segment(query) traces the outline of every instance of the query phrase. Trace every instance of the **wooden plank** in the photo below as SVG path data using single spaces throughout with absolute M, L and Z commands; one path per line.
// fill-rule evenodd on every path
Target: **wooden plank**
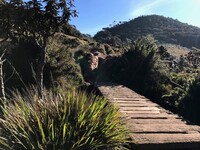
M 134 100 L 132 101 L 139 100 L 148 100 L 144 97 L 135 96 L 137 97 L 130 96 L 132 97 L 115 97 L 111 99 L 116 100 Z
M 109 99 L 110 102 L 119 102 L 117 103 L 122 102 L 122 103 L 125 102 L 133 102 L 131 103 L 140 102 L 147 102 L 144 100 L 137 99 L 129 100 L 125 100 L 127 99 L 121 100 L 119 100 Z
M 136 110 L 141 111 L 151 111 L 155 110 L 159 111 L 162 110 L 156 107 L 120 107 L 120 109 L 118 110 L 123 111 L 138 111 Z
M 129 123 L 136 124 L 148 124 L 146 125 L 153 124 L 162 124 L 166 125 L 167 123 L 167 125 L 171 124 L 184 123 L 186 122 L 184 122 L 180 119 L 155 119 L 157 120 L 153 119 L 129 119 L 129 121 L 128 119 Z
M 167 113 L 153 114 L 150 113 L 148 114 L 143 115 L 145 114 L 135 113 L 133 113 L 129 112 L 131 113 L 126 112 L 125 114 L 129 116 L 129 118 L 136 119 L 160 119 L 175 118 L 179 118 L 179 116 L 166 114 Z
M 127 104 L 133 104 L 137 103 L 135 104 L 141 103 L 142 105 L 142 103 L 146 104 L 148 102 L 144 101 L 140 101 L 138 100 L 134 101 L 130 101 L 116 100 L 109 100 L 109 102 L 116 103 L 120 103 L 124 104 L 122 103 Z
M 116 100 L 116 104 L 120 107 L 150 107 L 154 106 L 157 107 L 161 107 L 158 105 L 153 103 L 141 102 L 135 103 L 137 102 L 132 103 L 128 103 L 121 101 L 123 102 L 117 102 Z
M 154 143 L 158 144 L 167 143 L 184 143 L 188 142 L 189 143 L 196 142 L 200 142 L 200 134 L 163 134 L 165 133 L 161 134 L 157 133 L 158 134 L 153 133 L 155 134 L 135 134 L 137 133 L 133 134 L 132 133 L 131 137 L 135 143 L 140 144 L 145 144 Z
M 142 102 L 143 102 L 143 99 L 142 101 L 140 100 L 134 99 L 136 100 L 109 100 L 109 102 L 113 102 L 116 103 L 114 102 L 119 103 L 134 103 L 137 102 L 135 103 Z M 145 102 L 146 101 L 144 101 L 144 102 Z
M 161 143 L 163 144 L 157 143 L 153 143 L 137 144 L 132 144 L 131 149 L 138 150 L 199 150 L 200 148 L 200 142 L 184 142 L 180 143 Z
M 200 127 L 198 126 L 191 125 L 187 125 L 183 123 L 179 123 L 177 124 L 169 124 L 171 125 L 167 124 L 139 124 L 141 125 L 135 124 L 129 124 L 129 125 L 131 128 L 133 133 L 188 133 L 192 131 L 200 131 Z
M 133 113 L 146 114 L 151 114 L 149 113 L 154 114 L 159 114 L 160 112 L 161 111 L 155 110 L 142 110 L 144 111 L 140 110 L 142 111 L 138 110 L 130 110 L 128 111 L 119 109 L 120 112 L 123 113 Z

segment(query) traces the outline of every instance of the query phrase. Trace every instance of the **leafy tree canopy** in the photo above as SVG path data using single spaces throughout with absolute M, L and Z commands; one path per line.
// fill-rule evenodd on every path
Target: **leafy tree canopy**
M 31 38 L 35 40 L 40 45 L 45 46 L 46 40 L 48 37 L 52 35 L 58 30 L 59 26 L 60 26 L 68 22 L 71 16 L 76 16 L 76 10 L 73 10 L 73 0 L 42 0 L 44 1 L 36 0 L 25 1 L 21 0 L 6 0 L 0 4 L 0 26 L 2 31 L 3 31 L 7 38 L 16 38 L 20 37 Z
M 48 37 L 54 35 L 56 31 L 58 31 L 59 27 L 68 23 L 70 17 L 74 17 L 77 15 L 76 10 L 73 9 L 73 4 L 74 0 L 31 0 L 27 1 L 19 0 L 4 0 L 0 5 L 0 25 L 1 31 L 6 38 L 4 39 L 10 38 L 15 40 L 22 38 L 28 39 L 34 42 L 37 46 L 40 52 L 36 72 L 36 78 L 39 90 L 42 97 L 43 89 L 43 74 L 44 68 L 46 61 L 46 49 Z

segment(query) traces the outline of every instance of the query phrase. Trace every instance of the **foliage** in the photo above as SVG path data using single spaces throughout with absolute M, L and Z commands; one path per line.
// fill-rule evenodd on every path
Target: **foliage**
M 81 85 L 84 81 L 82 76 L 80 67 L 73 58 L 73 54 L 78 44 L 79 45 L 84 44 L 83 41 L 78 38 L 73 37 L 73 38 L 61 33 L 57 33 L 48 40 L 47 45 L 47 51 L 48 51 L 46 64 L 44 68 L 44 84 L 46 88 L 55 87 L 61 86 L 67 88 L 75 87 Z M 6 89 L 12 90 L 17 88 L 19 90 L 26 87 L 24 87 L 24 83 L 27 87 L 31 84 L 36 84 L 35 74 L 37 67 L 39 56 L 39 52 L 38 48 L 31 40 L 22 39 L 18 42 L 11 41 L 0 45 L 0 51 L 6 49 L 6 53 L 5 58 L 7 60 L 4 65 L 3 71 L 4 71 L 5 78 L 6 84 L 5 82 Z
M 46 88 L 53 86 L 57 87 L 57 85 L 68 88 L 80 85 L 84 83 L 83 74 L 84 71 L 83 68 L 80 68 L 81 63 L 80 61 L 85 57 L 82 57 L 86 55 L 91 52 L 98 51 L 98 50 L 106 54 L 114 53 L 115 49 L 107 44 L 100 44 L 91 39 L 80 36 L 81 37 L 70 36 L 60 32 L 56 32 L 53 36 L 48 38 L 47 45 L 46 50 L 47 48 L 46 63 L 44 70 L 44 84 Z M 6 88 L 12 89 L 18 88 L 16 89 L 24 88 L 24 86 L 21 81 L 21 78 L 26 85 L 37 83 L 35 78 L 34 75 L 37 70 L 37 63 L 38 65 L 40 51 L 37 46 L 32 41 L 27 39 L 21 38 L 20 42 L 8 41 L 0 44 L 0 51 L 7 49 L 5 57 L 12 64 L 14 68 L 13 69 L 8 62 L 5 62 L 4 69 L 6 84 Z M 13 70 L 15 68 L 18 73 Z
M 67 23 L 71 16 L 76 16 L 76 11 L 72 10 L 73 4 L 73 0 L 64 1 L 64 0 L 57 1 L 47 0 L 40 1 L 36 0 L 23 1 L 17 0 L 8 0 L 1 4 L 0 7 L 0 16 L 1 20 L 0 23 L 2 31 L 6 32 L 8 37 L 11 38 L 21 37 L 30 38 L 34 39 L 40 46 L 45 46 L 45 43 L 48 37 L 52 35 L 57 31 L 59 26 L 63 24 Z
M 190 86 L 186 96 L 185 97 L 181 102 L 180 108 L 181 110 L 182 115 L 184 116 L 191 121 L 196 123 L 199 124 L 200 124 L 200 117 L 199 119 L 200 111 L 199 107 L 200 105 L 200 79 L 198 75 L 195 80 Z
M 138 38 L 134 43 L 134 44 L 131 49 L 123 54 L 120 58 L 116 58 L 113 62 L 113 64 L 110 68 L 110 73 L 107 73 L 110 78 L 112 81 L 120 83 L 129 87 L 144 95 L 149 97 L 156 98 L 160 97 L 162 94 L 162 88 L 161 84 L 165 82 L 166 78 L 164 78 L 166 75 L 166 71 L 168 70 L 162 70 L 162 65 L 164 65 L 160 60 L 159 56 L 157 55 L 158 49 L 157 44 L 156 46 L 154 39 L 150 36 L 146 36 L 148 37 Z M 108 64 L 104 65 L 108 67 Z
M 4 150 L 60 150 L 71 149 L 75 150 L 78 149 L 83 150 L 108 149 L 123 148 L 122 144 L 126 141 L 127 133 L 128 133 L 121 121 L 119 117 L 118 109 L 114 106 L 108 103 L 107 100 L 101 97 L 93 95 L 87 95 L 86 93 L 74 90 L 67 92 L 62 89 L 57 93 L 46 91 L 44 99 L 38 99 L 37 88 L 23 97 L 20 93 L 16 93 L 12 101 L 7 101 L 4 105 L 3 112 L 3 116 L 0 122 L 1 129 L 0 148 Z
M 45 82 L 48 87 L 49 87 L 48 83 L 51 83 L 53 82 L 54 84 L 67 88 L 75 87 L 80 85 L 84 82 L 80 67 L 76 62 L 73 55 L 75 50 L 76 49 L 78 45 L 80 45 L 84 44 L 83 41 L 78 38 L 71 37 L 61 33 L 56 33 L 53 37 L 49 39 L 47 48 L 48 52 L 47 62 L 46 67 L 44 71 L 45 75 Z M 51 82 L 51 80 L 51 75 L 53 79 L 53 81 Z
M 190 87 L 193 83 L 195 79 L 196 75 L 197 74 L 185 73 L 170 73 L 168 85 L 170 85 L 167 89 L 168 92 L 166 94 L 162 95 L 162 100 L 169 104 L 169 105 L 175 109 L 180 109 L 180 105 L 182 105 L 182 102 L 185 97 L 187 94 Z
M 48 38 L 55 34 L 56 31 L 58 31 L 59 27 L 63 25 L 63 24 L 67 24 L 70 18 L 77 16 L 76 11 L 77 10 L 73 10 L 73 0 L 43 0 L 44 1 L 36 0 L 31 0 L 27 1 L 19 0 L 8 0 L 0 4 L 0 27 L 2 31 L 5 36 L 5 39 L 19 40 L 24 37 L 27 40 L 31 40 L 36 45 L 39 52 L 38 62 L 36 72 L 36 78 L 39 90 L 42 93 L 40 94 L 42 97 L 43 87 L 43 79 L 44 81 L 43 74 L 44 68 L 46 61 L 46 50 L 47 42 Z
M 155 101 L 171 111 L 178 112 L 182 111 L 181 105 L 184 98 L 186 96 L 191 84 L 193 83 L 197 74 L 195 70 L 193 73 L 190 72 L 192 68 L 185 66 L 185 72 L 180 69 L 182 65 L 178 61 L 176 69 L 170 64 L 174 61 L 176 61 L 175 57 L 172 57 L 163 46 L 158 47 L 153 37 L 147 36 L 148 37 L 138 38 L 129 50 L 125 52 L 119 57 L 113 57 L 105 61 L 103 68 L 103 73 L 98 71 L 98 74 L 103 74 L 103 76 L 98 80 L 103 81 L 109 81 L 111 80 L 129 87 L 134 90 Z M 108 79 L 104 77 L 110 78 Z

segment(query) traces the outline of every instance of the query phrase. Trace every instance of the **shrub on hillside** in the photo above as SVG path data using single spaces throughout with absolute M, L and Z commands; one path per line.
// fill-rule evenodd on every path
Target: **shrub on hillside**
M 164 65 L 161 61 L 158 54 L 157 55 L 158 49 L 158 48 L 153 37 L 149 36 L 141 38 L 140 38 L 136 40 L 132 46 L 132 48 L 130 49 L 114 62 L 110 70 L 110 79 L 111 79 L 115 82 L 117 82 L 127 86 L 135 90 L 140 93 L 144 94 L 144 95 L 154 99 L 162 96 L 165 90 L 163 89 L 163 85 L 167 80 L 166 76 L 167 68 L 162 65 Z
M 82 76 L 80 67 L 75 61 L 72 54 L 77 45 L 82 44 L 78 38 L 68 36 L 64 34 L 60 33 L 56 33 L 53 38 L 49 38 L 47 47 L 47 51 L 48 51 L 46 64 L 44 70 L 44 83 L 47 88 L 53 85 L 58 85 L 67 88 L 75 87 L 81 85 L 84 81 Z M 3 70 L 5 75 L 5 80 L 7 80 L 5 86 L 10 89 L 15 88 L 19 89 L 24 86 L 19 78 L 20 77 L 26 85 L 32 84 L 36 84 L 36 80 L 35 73 L 36 72 L 39 60 L 39 51 L 37 46 L 29 39 L 20 39 L 19 42 L 13 41 L 8 42 L 0 45 L 0 52 L 4 51 L 6 48 L 6 52 L 5 59 L 7 60 L 4 64 Z
M 46 92 L 44 99 L 38 99 L 38 95 L 34 93 L 32 92 L 25 96 L 16 93 L 14 99 L 12 102 L 5 103 L 3 110 L 3 117 L 0 121 L 1 132 L 0 133 L 0 149 L 7 150 L 67 150 L 65 149 L 74 150 L 94 150 L 123 148 L 122 144 L 126 141 L 127 131 L 124 126 L 120 121 L 118 111 L 115 106 L 107 103 L 107 100 L 101 97 L 92 95 L 88 96 L 83 92 L 74 91 L 67 92 L 61 89 L 58 93 Z
M 82 75 L 80 66 L 78 65 L 73 57 L 74 50 L 79 44 L 83 44 L 82 41 L 77 38 L 68 36 L 64 34 L 60 33 L 56 33 L 54 37 L 54 38 L 49 39 L 49 43 L 47 47 L 48 49 L 47 66 L 46 64 L 45 72 L 44 72 L 46 76 L 45 77 L 46 85 L 50 84 L 52 79 L 50 78 L 52 73 L 52 76 L 55 84 L 69 89 L 72 87 L 76 87 L 82 84 L 83 84 L 84 80 Z
M 182 103 L 182 101 L 185 97 L 186 96 L 191 84 L 194 82 L 195 78 L 197 75 L 193 73 L 184 73 L 180 72 L 182 73 L 170 73 L 170 76 L 168 85 L 169 85 L 167 89 L 168 89 L 168 93 L 162 96 L 162 100 L 163 100 L 168 103 L 171 107 L 177 108 L 181 107 Z
M 181 110 L 183 115 L 188 119 L 193 122 L 200 124 L 200 108 L 199 110 L 200 102 L 200 79 L 198 76 L 196 79 L 190 86 L 186 96 L 185 97 L 182 101 L 180 107 Z

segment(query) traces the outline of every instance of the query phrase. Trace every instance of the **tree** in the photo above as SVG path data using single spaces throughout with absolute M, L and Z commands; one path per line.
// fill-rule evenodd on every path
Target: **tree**
M 76 10 L 73 9 L 74 5 L 73 6 L 74 0 L 29 0 L 30 1 L 22 0 L 8 0 L 0 2 L 0 25 L 1 31 L 6 39 L 18 40 L 24 38 L 29 40 L 34 43 L 38 47 L 39 51 L 39 58 L 37 67 L 36 72 L 36 78 L 39 90 L 42 96 L 43 90 L 43 72 L 46 60 L 46 55 L 47 51 L 46 49 L 47 45 L 47 41 L 49 37 L 54 35 L 57 30 L 62 26 L 67 24 L 71 17 L 76 17 L 77 15 Z

